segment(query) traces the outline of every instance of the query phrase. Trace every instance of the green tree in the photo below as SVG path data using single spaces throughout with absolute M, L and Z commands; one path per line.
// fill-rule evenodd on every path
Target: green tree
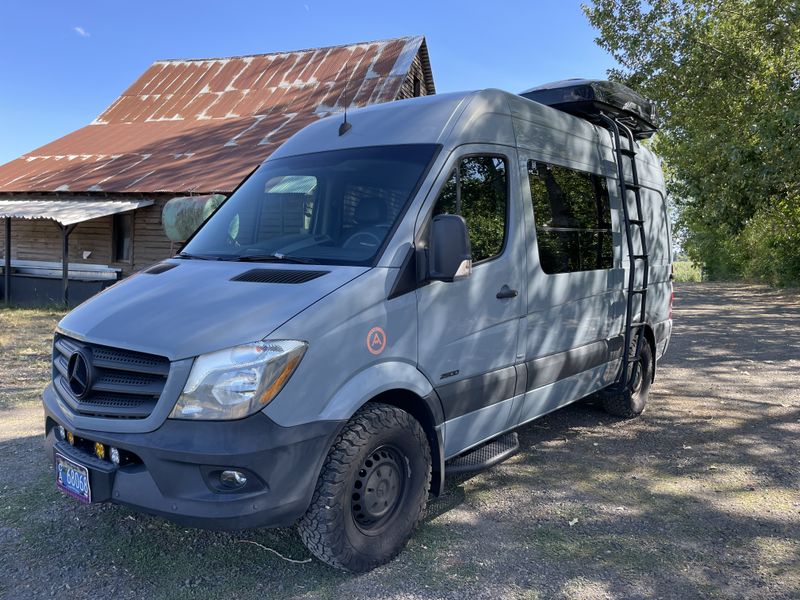
M 664 158 L 669 190 L 678 211 L 677 232 L 691 258 L 705 265 L 710 277 L 754 277 L 780 284 L 800 283 L 800 6 L 796 0 L 595 0 L 583 8 L 591 24 L 600 32 L 596 42 L 612 54 L 622 67 L 608 74 L 657 102 L 662 120 L 662 129 L 653 139 L 653 149 Z

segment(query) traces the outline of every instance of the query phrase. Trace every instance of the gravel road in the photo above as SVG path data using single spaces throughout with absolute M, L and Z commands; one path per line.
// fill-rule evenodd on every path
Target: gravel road
M 47 377 L 47 328 L 56 316 L 31 313 L 11 317 L 0 310 L 0 338 L 4 364 L 0 384 L 0 598 L 378 598 L 382 599 L 485 598 L 800 598 L 800 294 L 741 284 L 680 284 L 676 286 L 675 329 L 668 354 L 659 365 L 650 405 L 643 416 L 630 422 L 611 418 L 590 402 L 570 406 L 519 430 L 524 451 L 496 468 L 471 478 L 451 479 L 445 494 L 431 503 L 423 525 L 397 561 L 362 576 L 334 572 L 315 560 L 298 564 L 285 561 L 265 547 L 297 560 L 310 558 L 293 529 L 217 533 L 185 529 L 113 505 L 80 506 L 54 491 L 52 470 L 41 449 L 41 412 L 34 395 Z

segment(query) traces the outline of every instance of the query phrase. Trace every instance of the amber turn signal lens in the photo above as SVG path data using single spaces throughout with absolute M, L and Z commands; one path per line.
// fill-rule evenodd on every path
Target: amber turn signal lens
M 94 451 L 96 456 L 100 459 L 104 459 L 106 454 L 104 445 L 102 443 L 96 442 L 95 441 L 94 447 Z
M 75 439 L 73 433 L 68 431 L 66 435 L 67 440 L 70 445 L 74 445 L 75 441 Z

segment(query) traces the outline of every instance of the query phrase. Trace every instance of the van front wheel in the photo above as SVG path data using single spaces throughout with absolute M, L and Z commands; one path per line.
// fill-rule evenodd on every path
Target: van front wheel
M 639 359 L 630 365 L 631 370 L 628 384 L 624 389 L 620 390 L 614 386 L 608 388 L 601 393 L 604 409 L 611 415 L 624 418 L 632 418 L 641 414 L 646 407 L 653 378 L 654 360 L 653 353 L 650 343 L 644 338 L 641 346 Z M 635 339 L 631 344 L 632 352 L 635 348 Z
M 367 405 L 356 413 L 337 437 L 325 461 L 308 510 L 298 523 L 299 534 L 310 551 L 321 560 L 334 567 L 354 572 L 363 572 L 390 561 L 403 549 L 422 516 L 427 500 L 431 474 L 431 459 L 429 446 L 424 432 L 418 422 L 406 412 L 388 405 L 376 403 Z

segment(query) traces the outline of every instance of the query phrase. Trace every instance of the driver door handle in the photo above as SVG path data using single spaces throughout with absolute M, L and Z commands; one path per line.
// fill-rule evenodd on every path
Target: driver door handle
M 515 298 L 518 294 L 518 290 L 512 289 L 507 285 L 503 285 L 499 292 L 496 294 L 496 298 L 500 299 L 504 299 Z

